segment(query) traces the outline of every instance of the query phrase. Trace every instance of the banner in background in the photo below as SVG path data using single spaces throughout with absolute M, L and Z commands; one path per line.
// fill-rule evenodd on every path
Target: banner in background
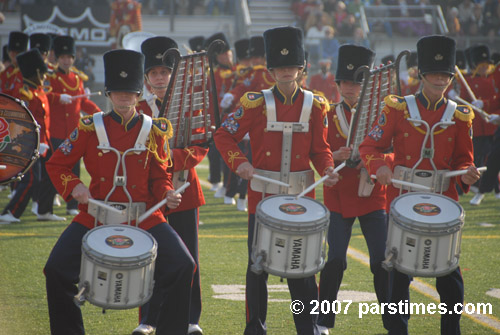
M 23 5 L 21 11 L 21 22 L 22 30 L 29 34 L 36 32 L 52 33 L 68 35 L 72 36 L 75 40 L 77 46 L 85 47 L 90 53 L 101 53 L 109 50 L 114 42 L 114 38 L 109 35 L 110 6 L 106 4 L 107 5 L 90 7 L 86 6 L 54 6 L 56 7 L 33 5 Z

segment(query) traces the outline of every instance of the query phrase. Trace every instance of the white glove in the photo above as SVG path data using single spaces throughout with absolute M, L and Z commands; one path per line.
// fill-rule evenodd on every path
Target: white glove
M 63 104 L 68 104 L 72 103 L 72 96 L 67 94 L 61 94 L 60 97 L 60 102 Z
M 500 125 L 500 115 L 495 114 L 491 114 L 489 118 L 488 122 L 496 125 Z
M 39 151 L 40 155 L 44 155 L 49 148 L 49 146 L 48 145 L 44 143 L 40 143 L 39 147 Z
M 453 89 L 451 89 L 448 93 L 448 98 L 452 100 L 455 100 L 458 95 L 458 93 Z
M 228 93 L 226 93 L 223 98 L 220 104 L 221 107 L 223 108 L 227 108 L 231 106 L 233 99 L 234 101 L 234 96 L 232 94 Z
M 481 109 L 483 108 L 484 104 L 482 100 L 474 100 L 473 102 L 472 100 L 472 105 L 473 105 L 478 108 Z
M 86 95 L 90 95 L 91 93 L 91 92 L 90 88 L 86 87 L 84 88 L 84 92 Z

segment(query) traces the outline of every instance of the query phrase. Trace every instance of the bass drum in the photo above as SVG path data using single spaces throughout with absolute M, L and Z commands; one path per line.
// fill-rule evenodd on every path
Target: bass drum
M 0 93 L 0 185 L 9 183 L 13 181 L 18 180 L 31 168 L 39 156 L 40 128 L 30 111 L 25 107 L 24 103 L 20 100 L 4 94 Z

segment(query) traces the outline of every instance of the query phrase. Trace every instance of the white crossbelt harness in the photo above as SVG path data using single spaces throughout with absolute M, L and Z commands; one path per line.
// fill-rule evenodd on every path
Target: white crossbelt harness
M 282 153 L 280 175 L 280 181 L 289 184 L 294 181 L 299 181 L 303 178 L 290 178 L 292 139 L 294 132 L 309 132 L 309 121 L 312 110 L 313 102 L 313 93 L 306 90 L 303 91 L 304 97 L 301 114 L 298 122 L 283 122 L 277 121 L 276 105 L 274 95 L 271 89 L 262 90 L 265 100 L 267 115 L 267 131 L 283 132 Z M 272 186 L 252 178 L 251 185 L 252 190 L 257 191 L 261 191 L 265 193 L 270 193 L 268 187 Z M 303 189 L 309 185 L 291 185 L 290 189 L 280 186 L 278 192 L 281 194 L 289 194 L 291 189 L 296 190 L 303 187 Z M 307 171 L 302 172 L 307 173 Z
M 126 222 L 130 224 L 131 220 L 137 220 L 138 217 L 143 214 L 146 208 L 145 203 L 133 202 L 130 194 L 127 189 L 127 182 L 125 158 L 129 152 L 139 154 L 147 149 L 146 144 L 148 137 L 152 127 L 152 118 L 147 115 L 142 114 L 143 119 L 141 128 L 133 147 L 122 153 L 118 150 L 110 145 L 103 119 L 104 113 L 100 112 L 93 115 L 93 119 L 96 133 L 99 143 L 98 148 L 105 153 L 114 152 L 117 157 L 117 161 L 114 172 L 113 187 L 104 199 L 105 203 L 113 206 L 122 209 L 123 214 L 119 214 L 101 207 L 97 207 L 89 204 L 89 209 L 88 213 L 94 216 L 96 226 L 98 221 L 104 224 L 118 224 Z M 129 203 L 110 203 L 108 200 L 113 192 L 115 191 L 116 187 L 122 187 L 124 192 L 129 200 Z M 119 168 L 121 165 L 123 175 L 118 175 Z

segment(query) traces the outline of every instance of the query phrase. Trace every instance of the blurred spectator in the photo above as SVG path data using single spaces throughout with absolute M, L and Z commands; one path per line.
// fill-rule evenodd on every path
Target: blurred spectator
M 324 7 L 324 11 L 330 15 L 333 16 L 336 10 L 338 0 L 324 0 L 323 3 Z
M 331 59 L 331 66 L 334 72 L 335 70 L 336 72 L 337 64 L 338 50 L 340 46 L 339 41 L 335 37 L 335 29 L 331 26 L 327 26 L 325 33 L 325 38 L 321 40 L 322 52 L 322 59 Z
M 460 23 L 461 27 L 461 31 L 464 33 L 468 33 L 470 25 L 473 23 L 474 19 L 474 4 L 472 0 L 464 0 L 463 2 L 458 5 L 458 19 Z
M 341 1 L 338 1 L 337 4 L 336 10 L 334 14 L 334 18 L 335 26 L 340 35 L 341 27 L 348 16 L 345 3 Z
M 342 36 L 353 36 L 355 30 L 358 26 L 357 27 L 357 22 L 355 16 L 351 14 L 348 14 L 346 18 L 343 21 L 341 25 L 337 29 L 339 35 Z
M 316 25 L 317 21 L 320 19 L 322 22 L 324 26 L 333 26 L 333 17 L 321 9 L 324 7 L 321 4 L 317 9 L 310 13 L 305 22 L 303 27 L 304 33 L 308 33 L 307 32 L 311 27 Z
M 346 8 L 348 13 L 353 15 L 355 16 L 357 20 L 359 20 L 361 15 L 360 14 L 361 8 L 364 5 L 361 0 L 350 0 L 348 3 Z
M 306 0 L 304 1 L 294 1 L 291 6 L 292 11 L 294 12 L 297 18 L 299 24 L 305 31 L 305 23 L 310 14 L 318 11 L 318 10 L 322 11 L 322 4 L 320 0 Z
M 316 21 L 316 25 L 311 27 L 307 30 L 306 36 L 305 43 L 306 48 L 309 53 L 310 62 L 314 64 L 319 60 L 321 52 L 321 40 L 326 37 L 326 31 L 329 27 L 324 25 L 321 19 L 322 15 L 321 13 L 316 13 L 315 15 L 317 19 Z
M 474 5 L 473 15 L 472 17 L 473 19 L 469 26 L 469 30 L 466 33 L 470 36 L 475 36 L 479 35 L 479 34 L 482 29 L 484 24 L 483 21 L 483 14 L 482 7 L 479 3 Z
M 354 29 L 353 37 L 348 42 L 348 43 L 366 47 L 366 48 L 370 48 L 370 42 L 367 38 L 362 28 L 358 27 Z
M 491 37 L 498 35 L 498 31 L 500 28 L 500 15 L 499 10 L 500 12 L 499 0 L 485 0 L 483 7 L 483 17 L 484 23 L 482 31 L 481 30 L 482 34 Z
M 379 17 L 381 19 L 374 19 L 370 24 L 370 31 L 386 30 L 385 31 L 389 37 L 393 37 L 393 31 L 391 22 L 383 19 L 389 15 L 389 13 L 385 5 L 382 0 L 375 0 L 372 6 L 374 9 L 368 13 L 373 18 Z
M 320 68 L 320 72 L 312 76 L 310 82 L 309 89 L 317 91 L 322 92 L 327 99 L 330 103 L 334 103 L 340 101 L 340 94 L 337 87 L 335 80 L 335 76 L 331 72 L 331 63 L 330 59 L 323 59 L 319 61 Z
M 451 36 L 455 36 L 455 37 L 460 35 L 462 31 L 461 30 L 461 24 L 458 17 L 459 15 L 459 10 L 455 7 L 451 7 L 448 13 L 447 22 L 447 23 L 449 30 L 449 35 Z

